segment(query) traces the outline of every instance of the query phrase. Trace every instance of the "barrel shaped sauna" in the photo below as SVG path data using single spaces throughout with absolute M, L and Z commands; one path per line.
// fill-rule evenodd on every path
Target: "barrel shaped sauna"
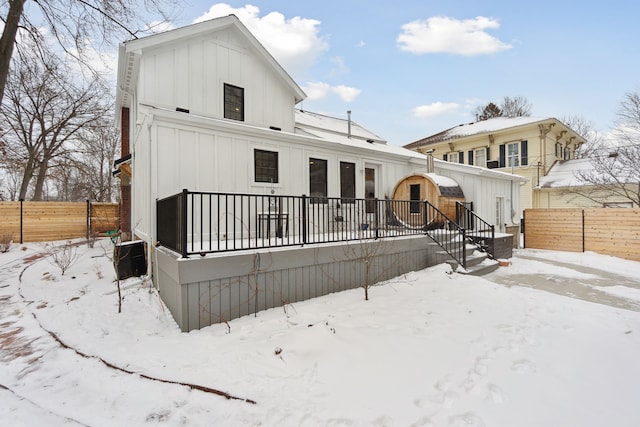
M 456 202 L 464 202 L 464 195 L 461 188 L 453 179 L 432 173 L 417 173 L 408 176 L 399 181 L 394 189 L 392 199 L 392 209 L 396 220 L 403 226 L 412 228 L 429 229 L 441 228 L 446 226 L 448 219 L 455 221 L 456 215 Z M 431 208 L 422 201 L 427 201 L 437 209 Z

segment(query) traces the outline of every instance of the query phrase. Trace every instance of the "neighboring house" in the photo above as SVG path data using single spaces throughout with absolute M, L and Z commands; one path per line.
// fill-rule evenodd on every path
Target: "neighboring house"
M 426 231 L 428 225 L 439 224 L 455 241 L 456 227 L 420 200 L 391 201 L 394 189 L 403 178 L 414 173 L 435 173 L 452 179 L 425 178 L 439 183 L 442 194 L 451 181 L 489 224 L 512 225 L 509 215 L 496 215 L 496 199 L 503 202 L 501 209 L 520 210 L 512 189 L 527 180 L 510 174 L 438 161 L 430 168 L 427 156 L 389 143 L 347 118 L 335 118 L 294 108 L 306 95 L 237 18 L 231 15 L 121 44 L 119 52 L 117 107 L 124 157 L 115 163 L 122 166 L 124 217 L 130 219 L 132 237 L 145 242 L 156 286 L 182 330 L 190 330 L 264 309 L 362 285 L 375 277 L 376 282 L 436 263 L 434 241 Z M 406 207 L 418 225 L 399 223 L 397 210 Z
M 580 158 L 582 159 L 565 160 L 556 162 L 535 188 L 533 194 L 534 206 L 538 208 L 596 207 L 626 207 L 633 208 L 638 206 L 623 194 L 627 191 L 636 198 L 639 182 L 627 182 L 616 186 L 596 185 L 583 178 L 597 173 L 591 158 Z
M 527 178 L 529 182 L 520 187 L 520 207 L 524 209 L 534 207 L 533 190 L 556 162 L 574 158 L 575 151 L 585 142 L 584 138 L 560 121 L 554 118 L 514 117 L 515 118 L 498 117 L 482 121 L 461 125 L 405 145 L 405 148 L 424 153 L 431 151 L 434 156 L 449 162 L 486 167 L 516 174 Z

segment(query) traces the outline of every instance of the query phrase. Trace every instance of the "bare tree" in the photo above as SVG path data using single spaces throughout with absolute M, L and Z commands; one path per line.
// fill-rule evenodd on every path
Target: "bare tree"
M 618 119 L 618 129 L 617 136 L 622 140 L 625 145 L 635 145 L 640 144 L 640 93 L 636 92 L 628 92 L 621 103 L 617 113 Z
M 59 199 L 72 201 L 89 199 L 95 201 L 107 202 L 114 201 L 116 197 L 118 180 L 112 175 L 112 165 L 119 151 L 119 136 L 115 127 L 109 119 L 101 118 L 97 121 L 87 126 L 79 131 L 78 138 L 74 150 L 58 160 L 57 165 L 52 172 L 50 178 L 53 182 Z
M 108 93 L 96 77 L 88 83 L 80 85 L 74 81 L 72 73 L 55 56 L 48 55 L 45 63 L 41 63 L 38 57 L 23 55 L 15 63 L 15 71 L 8 82 L 7 95 L 0 112 L 0 120 L 5 131 L 3 138 L 13 158 L 22 160 L 23 176 L 19 196 L 25 200 L 28 188 L 35 177 L 32 200 L 41 200 L 49 168 L 56 159 L 64 155 L 72 148 L 70 144 L 76 141 L 80 130 L 95 122 L 108 111 L 108 105 L 103 102 L 104 98 L 110 99 Z
M 571 191 L 596 202 L 603 203 L 611 200 L 632 202 L 636 206 L 640 206 L 640 93 L 632 92 L 625 95 L 617 114 L 616 143 L 612 144 L 599 141 L 589 156 L 593 169 L 577 172 L 577 177 L 586 185 L 582 188 L 576 188 Z
M 8 0 L 0 3 L 0 15 L 5 23 L 0 40 L 0 102 L 2 102 L 9 74 L 11 57 L 20 31 L 20 38 L 29 38 L 40 53 L 48 51 L 42 29 L 46 30 L 57 42 L 62 50 L 85 66 L 94 71 L 90 64 L 92 51 L 99 51 L 101 46 L 128 39 L 135 38 L 140 34 L 148 33 L 153 29 L 145 19 L 149 16 L 158 22 L 169 20 L 170 13 L 177 9 L 180 0 L 32 0 L 30 8 L 25 8 L 26 0 Z
M 560 120 L 568 127 L 586 140 L 586 143 L 582 144 L 576 154 L 577 159 L 591 156 L 592 154 L 596 154 L 598 147 L 602 145 L 602 137 L 596 129 L 594 123 L 586 118 L 575 115 L 562 117 Z
M 532 106 L 526 98 L 522 96 L 517 96 L 512 98 L 505 96 L 502 101 L 500 108 L 502 111 L 502 116 L 507 117 L 527 117 L 531 115 L 531 110 Z

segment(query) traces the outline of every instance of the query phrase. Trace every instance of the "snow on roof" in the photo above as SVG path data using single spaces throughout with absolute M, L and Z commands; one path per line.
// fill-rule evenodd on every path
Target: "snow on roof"
M 530 117 L 515 117 L 511 118 L 507 117 L 497 117 L 473 123 L 458 126 L 447 131 L 447 136 L 451 138 L 471 135 L 508 129 L 511 128 L 535 123 L 546 120 L 550 118 Z
M 597 170 L 591 158 L 584 158 L 582 159 L 576 159 L 560 161 L 556 162 L 551 168 L 546 176 L 540 178 L 538 188 L 557 188 L 594 185 L 593 183 L 581 178 L 581 173 L 600 182 L 614 181 L 613 176 L 616 172 L 615 168 L 604 171 Z M 631 173 L 626 173 L 629 171 L 617 170 L 620 174 L 614 178 L 616 182 L 637 183 L 638 179 Z
M 425 159 L 423 154 L 398 146 L 391 145 L 384 143 L 374 142 L 368 142 L 361 137 L 353 137 L 349 138 L 347 134 L 336 133 L 332 130 L 314 129 L 301 129 L 296 126 L 296 134 L 309 137 L 314 137 L 325 141 L 342 145 L 361 149 L 370 150 L 407 157 Z
M 440 187 L 459 187 L 459 185 L 456 181 L 451 178 L 440 175 L 433 173 L 427 173 L 428 177 L 431 178 L 434 183 Z
M 546 176 L 540 177 L 539 188 L 555 188 L 577 186 L 585 185 L 585 182 L 579 178 L 579 173 L 586 171 L 593 171 L 594 168 L 590 159 L 586 158 L 587 159 L 579 159 L 559 161 L 552 166 Z
M 541 188 L 547 188 L 570 187 L 584 185 L 584 182 L 578 176 L 579 171 L 589 171 L 594 169 L 590 159 L 576 159 L 574 160 L 560 160 L 554 164 L 546 175 L 540 178 L 540 183 L 538 186 Z
M 313 129 L 318 129 L 330 133 L 330 132 L 344 135 L 348 135 L 349 131 L 349 119 L 338 118 L 302 110 L 295 109 L 295 117 L 296 127 L 302 128 L 307 132 L 313 133 Z M 367 140 L 372 140 L 377 143 L 387 144 L 385 140 L 351 120 L 351 136 Z
M 405 145 L 406 148 L 416 148 L 421 146 L 448 140 L 456 139 L 472 135 L 494 132 L 550 120 L 558 121 L 553 118 L 531 117 L 497 117 L 472 123 L 462 124 L 444 131 Z

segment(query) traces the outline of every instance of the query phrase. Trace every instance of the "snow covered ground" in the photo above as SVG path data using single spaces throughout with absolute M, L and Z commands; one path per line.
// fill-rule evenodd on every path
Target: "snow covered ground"
M 582 254 L 529 250 L 517 250 L 511 264 L 483 278 L 459 275 L 443 265 L 401 276 L 371 289 L 369 302 L 360 288 L 267 311 L 189 333 L 181 333 L 153 288 L 137 279 L 125 280 L 122 313 L 117 314 L 117 291 L 108 254 L 111 250 L 110 240 L 100 240 L 94 249 L 78 246 L 78 259 L 63 276 L 51 259 L 33 257 L 44 252 L 44 244 L 14 245 L 9 253 L 0 254 L 0 426 L 136 426 L 140 425 L 255 426 L 640 426 L 640 362 L 640 263 L 589 253 Z M 211 392 L 213 388 L 239 399 L 229 399 Z

